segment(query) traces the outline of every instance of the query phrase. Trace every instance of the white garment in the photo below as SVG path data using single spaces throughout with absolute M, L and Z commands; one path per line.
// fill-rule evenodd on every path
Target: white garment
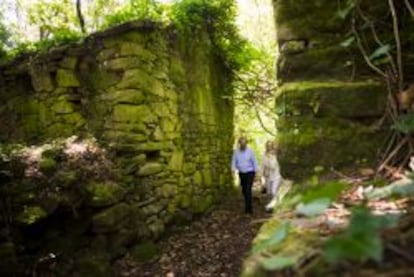
M 277 194 L 278 188 L 282 180 L 282 176 L 281 178 L 279 163 L 278 163 L 276 155 L 269 153 L 265 153 L 262 160 L 261 171 L 261 175 L 264 180 L 265 185 L 267 193 L 271 195 L 272 197 L 271 201 L 266 205 L 266 210 L 271 210 L 276 205 L 277 201 Z
M 261 175 L 264 179 L 265 186 L 268 193 L 275 197 L 282 178 L 281 177 L 279 163 L 278 163 L 276 155 L 269 153 L 265 153 L 262 160 L 261 171 Z

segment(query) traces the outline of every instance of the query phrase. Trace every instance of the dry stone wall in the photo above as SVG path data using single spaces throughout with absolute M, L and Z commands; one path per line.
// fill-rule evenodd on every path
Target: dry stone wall
M 208 33 L 200 30 L 190 35 L 184 35 L 171 27 L 161 27 L 149 22 L 133 22 L 91 36 L 82 43 L 55 49 L 44 55 L 23 57 L 1 67 L 0 80 L 1 117 L 0 140 L 3 145 L 19 142 L 26 145 L 40 145 L 56 140 L 77 136 L 79 145 L 83 138 L 94 138 L 111 165 L 104 168 L 111 172 L 109 178 L 93 177 L 85 180 L 76 177 L 85 170 L 81 166 L 65 170 L 63 161 L 70 161 L 64 143 L 52 151 L 47 147 L 42 150 L 36 165 L 45 182 L 48 189 L 68 183 L 76 184 L 76 190 L 62 189 L 53 194 L 56 204 L 54 209 L 45 209 L 44 198 L 38 198 L 40 186 L 34 188 L 21 180 L 38 184 L 26 176 L 6 176 L 5 183 L 19 183 L 21 190 L 11 202 L 15 204 L 10 212 L 11 218 L 21 218 L 8 225 L 3 219 L 1 229 L 9 234 L 0 237 L 0 256 L 14 257 L 20 255 L 18 248 L 34 242 L 20 240 L 18 234 L 42 226 L 37 241 L 48 241 L 49 251 L 65 253 L 65 248 L 75 252 L 82 250 L 75 262 L 79 268 L 90 267 L 103 272 L 101 260 L 107 261 L 125 253 L 130 246 L 145 240 L 157 238 L 170 223 L 190 219 L 192 215 L 206 211 L 232 183 L 228 165 L 232 150 L 233 114 L 233 103 L 227 99 L 231 94 L 231 74 L 214 53 Z M 66 226 L 76 225 L 76 232 L 71 232 L 69 237 L 62 232 L 52 239 L 49 230 L 57 230 L 60 215 Z M 76 218 L 63 199 L 76 199 Z M 35 194 L 30 200 L 22 201 L 20 195 Z M 33 246 L 33 253 L 42 252 L 42 246 Z M 10 162 L 3 161 L 3 169 L 10 169 Z M 72 248 L 63 247 L 72 240 Z M 100 256 L 95 253 L 107 253 Z
M 345 39 L 350 23 L 338 16 L 338 10 L 346 5 L 345 1 L 311 1 L 301 0 L 295 1 L 282 0 L 273 1 L 280 54 L 278 61 L 278 78 L 281 84 L 276 102 L 276 113 L 280 116 L 276 126 L 279 132 L 280 158 L 284 175 L 295 179 L 312 174 L 315 167 L 328 169 L 332 167 L 338 168 L 357 164 L 361 166 L 372 166 L 375 161 L 387 135 L 387 127 L 379 129 L 376 124 L 385 112 L 387 92 L 380 80 L 366 65 L 356 45 L 346 47 L 340 46 Z

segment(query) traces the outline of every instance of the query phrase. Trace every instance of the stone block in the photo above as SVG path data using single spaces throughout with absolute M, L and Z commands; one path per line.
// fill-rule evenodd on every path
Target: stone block
M 79 87 L 80 85 L 80 83 L 77 77 L 73 71 L 71 70 L 61 69 L 59 69 L 57 70 L 56 81 L 59 87 Z
M 125 220 L 130 214 L 130 206 L 125 203 L 119 203 L 102 211 L 92 217 L 93 230 L 98 233 L 110 232 L 121 228 L 120 223 L 125 222 Z
M 138 122 L 153 123 L 157 121 L 156 116 L 151 112 L 148 106 L 142 105 L 138 106 L 132 105 L 116 105 L 113 110 L 112 119 L 114 122 L 131 123 L 140 123 Z
M 140 168 L 137 174 L 137 175 L 141 177 L 146 176 L 152 175 L 156 174 L 160 172 L 164 169 L 164 166 L 161 164 L 153 162 L 148 162 Z
M 169 169 L 172 171 L 181 171 L 183 168 L 184 156 L 184 152 L 181 150 L 178 149 L 174 151 L 170 159 L 169 164 Z
M 89 182 L 85 187 L 88 197 L 86 204 L 95 207 L 104 207 L 112 205 L 122 200 L 125 195 L 126 190 L 116 183 L 108 182 Z

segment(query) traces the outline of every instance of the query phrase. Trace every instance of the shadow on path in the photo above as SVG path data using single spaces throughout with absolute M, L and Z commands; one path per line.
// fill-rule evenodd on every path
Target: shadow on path
M 185 277 L 189 276 L 206 277 L 228 277 L 239 276 L 243 260 L 250 248 L 251 243 L 260 227 L 262 219 L 266 217 L 264 210 L 265 198 L 257 192 L 254 193 L 254 214 L 250 216 L 243 213 L 243 201 L 240 191 L 235 191 L 223 198 L 222 203 L 217 205 L 210 213 L 182 228 L 170 236 L 161 240 L 158 244 L 160 251 L 159 255 L 150 262 L 140 263 L 126 257 L 116 263 L 115 268 L 118 276 L 152 276 Z

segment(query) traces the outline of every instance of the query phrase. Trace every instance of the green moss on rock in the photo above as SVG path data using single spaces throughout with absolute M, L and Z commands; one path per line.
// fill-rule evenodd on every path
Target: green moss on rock
M 130 252 L 131 256 L 137 260 L 143 262 L 149 261 L 155 257 L 159 252 L 158 246 L 153 242 L 151 241 L 145 241 L 133 247 Z
M 47 216 L 47 212 L 45 210 L 38 206 L 31 206 L 33 207 L 28 207 L 26 208 L 16 216 L 16 221 L 22 224 L 29 225 L 30 225 L 43 219 Z
M 56 161 L 52 158 L 49 158 L 45 157 L 41 159 L 39 163 L 39 170 L 43 172 L 44 173 L 49 174 L 56 170 L 57 165 Z
M 131 123 L 150 122 L 156 122 L 156 117 L 147 106 L 143 105 L 138 106 L 132 105 L 116 105 L 114 108 L 113 112 L 112 119 L 114 122 L 122 122 L 126 123 L 131 122 Z
M 206 211 L 213 203 L 213 196 L 211 195 L 202 195 L 204 196 L 200 197 L 194 201 L 193 202 L 193 209 L 195 213 L 202 213 Z
M 164 169 L 164 166 L 161 164 L 153 162 L 148 162 L 140 168 L 137 174 L 137 175 L 141 177 L 148 176 L 156 174 L 160 172 Z
M 61 69 L 59 69 L 57 70 L 56 81 L 59 87 L 79 87 L 80 85 L 80 83 L 77 77 L 73 71 L 71 70 Z
M 383 114 L 386 106 L 386 93 L 384 88 L 381 84 L 372 81 L 358 82 L 350 82 L 331 81 L 327 82 L 295 82 L 286 84 L 281 88 L 278 105 L 284 108 L 284 113 L 300 115 L 312 114 L 323 117 L 329 116 L 352 117 L 368 117 L 379 116 Z
M 121 203 L 106 209 L 103 211 L 97 214 L 92 218 L 93 228 L 94 232 L 108 232 L 116 230 L 121 227 L 120 223 L 123 223 L 126 218 L 130 213 L 130 206 L 124 203 Z
M 85 189 L 88 193 L 88 199 L 87 204 L 91 206 L 98 207 L 103 207 L 115 204 L 122 200 L 126 192 L 124 188 L 119 185 L 115 183 L 109 182 L 99 183 L 101 182 L 91 182 L 86 185 Z
M 169 169 L 173 171 L 181 171 L 183 167 L 184 156 L 184 152 L 181 150 L 177 150 L 175 151 L 174 151 L 170 159 L 169 164 Z

